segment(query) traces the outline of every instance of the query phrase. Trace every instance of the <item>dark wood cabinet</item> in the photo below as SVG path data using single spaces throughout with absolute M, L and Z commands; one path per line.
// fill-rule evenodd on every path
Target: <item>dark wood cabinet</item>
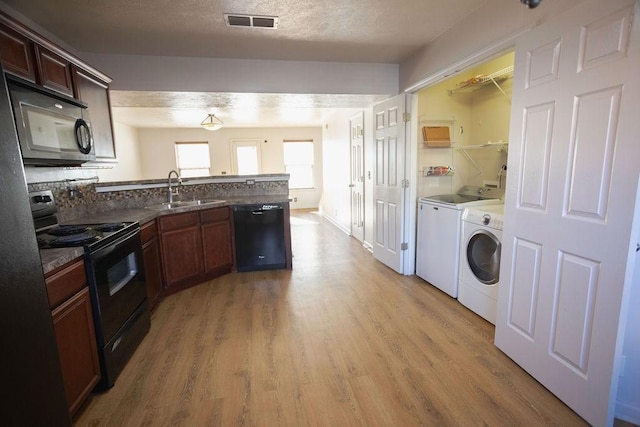
M 69 96 L 74 96 L 73 86 L 71 62 L 59 55 L 42 46 L 36 45 L 35 47 L 39 78 L 39 84 L 47 88 Z
M 47 275 L 45 279 L 48 291 L 61 367 L 70 414 L 73 416 L 80 407 L 100 379 L 100 370 L 90 296 L 84 269 L 84 263 L 81 259 L 55 270 Z
M 218 272 L 226 269 L 225 273 L 229 271 L 233 264 L 233 257 L 232 236 L 230 219 L 230 213 L 228 208 L 214 209 L 201 212 L 201 224 L 204 259 L 205 274 Z
M 202 276 L 203 268 L 202 240 L 198 212 L 193 212 L 167 216 L 159 218 L 161 234 L 161 250 L 166 290 L 180 289 L 187 285 L 193 284 Z
M 116 162 L 116 155 L 114 141 L 112 119 L 109 94 L 109 84 L 96 76 L 75 66 L 73 68 L 74 90 L 74 97 L 84 102 L 88 105 L 87 112 L 95 147 L 95 162 Z
M 4 24 L 0 24 L 0 59 L 5 72 L 15 75 L 30 81 L 36 84 L 36 74 L 34 56 L 33 43 L 25 36 L 12 29 Z
M 161 254 L 164 276 L 165 292 L 172 293 L 203 282 L 208 279 L 214 278 L 232 271 L 233 263 L 232 237 L 229 208 L 225 207 L 165 216 L 158 218 L 159 223 L 161 247 Z
M 160 299 L 163 285 L 161 256 L 158 236 L 156 219 L 146 223 L 141 226 L 141 235 L 144 264 L 145 278 L 147 286 L 147 295 L 150 309 L 154 309 Z
M 0 58 L 5 72 L 18 76 L 38 85 L 79 100 L 88 106 L 86 113 L 91 126 L 94 142 L 96 158 L 93 162 L 102 163 L 116 163 L 116 157 L 109 91 L 110 78 L 32 30 L 0 11 Z

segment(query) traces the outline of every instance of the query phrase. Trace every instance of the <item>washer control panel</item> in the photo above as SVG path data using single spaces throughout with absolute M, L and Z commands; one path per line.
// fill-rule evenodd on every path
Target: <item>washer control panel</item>
M 463 221 L 469 222 L 488 227 L 493 229 L 502 230 L 504 221 L 504 205 L 487 205 L 485 206 L 471 207 L 464 210 L 462 217 Z

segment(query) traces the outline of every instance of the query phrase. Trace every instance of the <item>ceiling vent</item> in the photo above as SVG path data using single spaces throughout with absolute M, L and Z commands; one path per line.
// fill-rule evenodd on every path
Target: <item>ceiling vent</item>
M 259 16 L 253 15 L 231 14 L 224 14 L 225 21 L 227 26 L 232 27 L 262 28 L 275 29 L 278 27 L 279 18 L 272 16 Z

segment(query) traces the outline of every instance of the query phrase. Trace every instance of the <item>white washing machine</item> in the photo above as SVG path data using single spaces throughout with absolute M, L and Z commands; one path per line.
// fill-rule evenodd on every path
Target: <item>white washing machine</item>
M 418 208 L 418 217 L 416 263 L 416 275 L 454 298 L 458 297 L 458 282 L 461 224 L 462 212 L 466 207 L 499 203 L 500 198 L 504 195 L 504 190 L 488 187 L 464 186 L 456 194 L 444 194 L 425 197 L 419 199 Z
M 464 210 L 462 217 L 462 234 L 460 248 L 459 290 L 458 297 L 459 302 L 493 324 L 495 324 L 497 312 L 497 301 L 498 295 L 503 223 L 504 219 L 504 205 L 489 205 L 478 207 L 471 207 Z

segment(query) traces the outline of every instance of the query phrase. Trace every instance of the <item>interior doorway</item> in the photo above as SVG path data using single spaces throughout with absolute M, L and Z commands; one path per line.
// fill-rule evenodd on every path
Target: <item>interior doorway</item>
M 352 236 L 361 242 L 365 241 L 364 240 L 365 214 L 364 199 L 364 112 L 360 112 L 350 118 L 350 176 L 351 202 L 351 220 L 350 231 Z

